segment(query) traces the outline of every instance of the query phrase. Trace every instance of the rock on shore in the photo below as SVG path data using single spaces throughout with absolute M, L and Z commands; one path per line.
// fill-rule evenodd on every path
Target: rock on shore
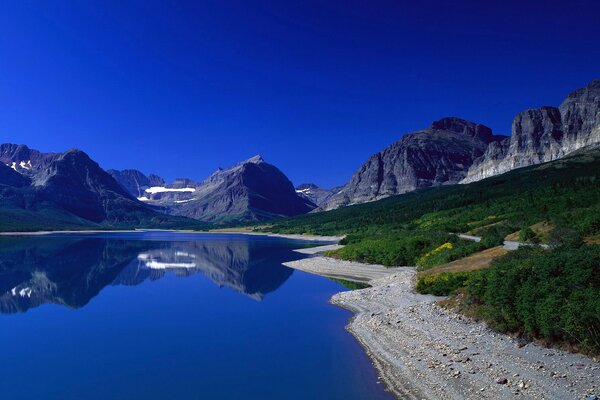
M 394 274 L 371 281 L 372 288 L 345 292 L 334 295 L 332 303 L 353 311 L 355 315 L 347 328 L 360 342 L 369 354 L 389 389 L 402 399 L 507 399 L 511 398 L 544 399 L 584 399 L 600 393 L 600 364 L 587 357 L 546 348 L 532 344 L 525 345 L 510 337 L 493 331 L 482 324 L 474 322 L 436 305 L 437 297 L 420 295 L 414 291 L 415 269 L 398 267 Z

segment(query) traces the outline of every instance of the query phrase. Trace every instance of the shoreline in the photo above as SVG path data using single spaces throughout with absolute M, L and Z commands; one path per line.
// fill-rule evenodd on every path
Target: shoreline
M 354 313 L 345 328 L 357 340 L 368 356 L 388 391 L 399 399 L 511 399 L 517 396 L 529 399 L 558 398 L 584 399 L 600 392 L 600 363 L 588 357 L 539 346 L 533 343 L 524 345 L 509 336 L 494 331 L 479 323 L 435 305 L 442 297 L 418 294 L 414 289 L 415 267 L 388 267 L 338 260 L 318 255 L 324 251 L 340 245 L 330 244 L 295 251 L 315 256 L 284 263 L 284 266 L 323 276 L 368 283 L 370 288 L 341 292 L 332 296 L 330 303 Z M 339 242 L 343 237 L 304 235 L 293 235 L 230 231 L 213 232 L 209 231 L 137 229 L 131 230 L 39 231 L 35 232 L 0 232 L 0 236 L 39 236 L 59 234 L 88 234 L 154 232 L 169 232 L 187 234 L 237 234 L 322 242 Z
M 322 236 L 312 235 L 290 234 L 282 234 L 254 232 L 234 231 L 205 231 L 183 230 L 159 229 L 132 229 L 128 230 L 68 230 L 46 231 L 12 231 L 0 232 L 0 236 L 47 236 L 59 234 L 91 234 L 114 233 L 133 233 L 156 232 L 165 232 L 189 234 L 218 234 L 264 236 L 268 237 L 321 242 L 338 242 L 344 238 L 343 236 Z
M 411 267 L 391 268 L 387 275 L 369 280 L 370 288 L 341 292 L 332 296 L 330 302 L 353 313 L 346 327 L 367 353 L 388 391 L 399 399 L 512 399 L 516 397 L 528 399 L 561 398 L 583 399 L 600 393 L 600 363 L 589 357 L 540 346 L 534 343 L 524 344 L 509 336 L 492 330 L 485 325 L 443 308 L 435 304 L 444 297 L 418 294 L 414 289 L 415 269 Z M 318 256 L 291 262 L 284 265 L 314 274 L 329 275 L 333 260 Z M 370 265 L 357 263 L 346 264 L 335 260 L 340 269 L 350 275 Z

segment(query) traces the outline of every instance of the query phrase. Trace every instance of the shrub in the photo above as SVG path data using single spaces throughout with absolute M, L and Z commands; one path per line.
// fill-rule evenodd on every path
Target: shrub
M 578 248 L 584 244 L 583 239 L 581 234 L 577 231 L 573 229 L 562 227 L 557 227 L 551 231 L 549 239 L 549 245 L 553 247 Z
M 549 251 L 544 251 L 537 249 L 520 249 L 494 261 L 490 269 L 481 272 L 482 276 L 478 279 L 465 280 L 468 295 L 473 302 L 485 304 L 487 316 L 495 327 L 503 331 L 522 332 L 531 337 L 545 339 L 551 341 L 565 341 L 579 346 L 586 351 L 600 352 L 600 245 L 587 245 L 576 249 L 566 247 Z
M 432 294 L 438 296 L 446 296 L 452 294 L 459 288 L 464 287 L 471 274 L 466 272 L 452 273 L 445 272 L 435 275 L 429 275 L 420 277 L 417 282 L 416 287 L 417 291 L 423 294 Z
M 519 233 L 519 241 L 524 242 L 536 243 L 537 241 L 537 236 L 535 232 L 529 227 L 524 227 Z

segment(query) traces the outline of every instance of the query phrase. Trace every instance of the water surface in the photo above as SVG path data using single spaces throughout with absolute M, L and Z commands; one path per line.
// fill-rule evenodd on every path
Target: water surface
M 280 263 L 303 257 L 291 249 L 311 245 L 306 242 L 246 235 L 202 235 L 153 232 L 83 235 L 56 235 L 40 237 L 0 238 L 0 349 L 2 356 L 0 396 L 12 399 L 319 399 L 391 399 L 376 381 L 376 374 L 360 346 L 343 328 L 351 314 L 327 303 L 330 295 L 343 289 L 337 282 L 285 268 Z

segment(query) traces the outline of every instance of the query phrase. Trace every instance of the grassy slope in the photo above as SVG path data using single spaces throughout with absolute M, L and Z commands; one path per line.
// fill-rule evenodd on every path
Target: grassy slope
M 280 233 L 305 233 L 327 235 L 347 234 L 347 247 L 337 253 L 338 257 L 388 265 L 415 265 L 425 256 L 423 263 L 429 266 L 442 264 L 500 243 L 506 235 L 523 227 L 546 221 L 563 230 L 564 235 L 580 234 L 586 237 L 600 233 L 600 149 L 557 161 L 533 167 L 524 168 L 468 185 L 455 185 L 422 190 L 374 202 L 277 221 L 267 230 Z M 478 233 L 484 237 L 484 244 L 479 247 L 451 237 L 448 232 L 467 232 L 480 227 Z M 446 247 L 436 252 L 446 242 L 452 242 L 451 248 Z M 427 262 L 434 255 L 436 260 Z
M 347 246 L 333 255 L 343 258 L 388 265 L 418 265 L 421 270 L 432 269 L 421 275 L 416 287 L 420 292 L 441 295 L 458 293 L 454 301 L 462 311 L 484 319 L 499 330 L 567 345 L 574 349 L 595 354 L 600 353 L 600 242 L 600 155 L 600 150 L 590 150 L 558 161 L 519 170 L 471 184 L 428 189 L 375 202 L 332 211 L 278 221 L 267 229 L 274 232 L 332 235 L 347 234 Z M 521 228 L 530 241 L 532 234 L 554 246 L 552 250 L 525 249 L 498 256 L 494 261 L 474 259 L 484 248 L 492 248 L 501 242 L 506 235 Z M 453 238 L 448 232 L 475 232 L 485 238 L 480 245 Z M 469 259 L 473 268 L 466 267 Z

